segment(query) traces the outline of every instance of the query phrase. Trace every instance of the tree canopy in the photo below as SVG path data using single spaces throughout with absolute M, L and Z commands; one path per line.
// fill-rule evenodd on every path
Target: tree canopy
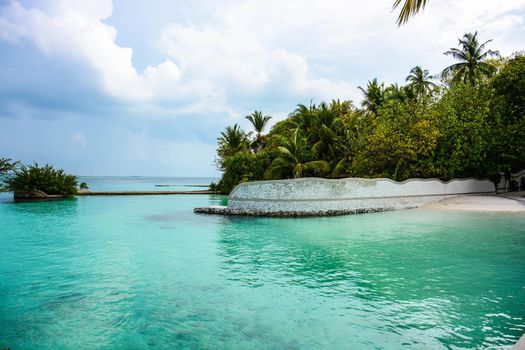
M 257 111 L 247 117 L 253 125 L 255 134 L 247 133 L 237 124 L 226 129 L 221 135 L 217 152 L 219 169 L 224 173 L 217 187 L 222 193 L 229 193 L 239 182 L 269 179 L 280 179 L 312 176 L 332 178 L 345 177 L 385 177 L 400 181 L 411 177 L 449 179 L 456 177 L 487 177 L 496 179 L 498 173 L 512 171 L 525 167 L 525 56 L 517 54 L 510 58 L 500 58 L 495 51 L 485 49 L 489 40 L 480 45 L 477 40 L 477 33 L 466 33 L 460 41 L 460 47 L 446 52 L 461 61 L 445 69 L 445 74 L 434 76 L 420 66 L 411 69 L 406 78 L 406 85 L 387 85 L 377 79 L 370 80 L 364 88 L 360 87 L 364 98 L 360 109 L 350 101 L 335 100 L 309 105 L 300 104 L 283 120 L 279 121 L 264 135 L 264 121 L 270 118 Z

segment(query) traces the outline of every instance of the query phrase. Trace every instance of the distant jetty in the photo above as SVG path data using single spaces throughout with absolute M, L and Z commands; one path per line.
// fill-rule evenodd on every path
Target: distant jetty
M 80 196 L 127 196 L 150 195 L 205 195 L 216 194 L 215 192 L 208 190 L 196 190 L 192 191 L 78 191 L 77 195 Z

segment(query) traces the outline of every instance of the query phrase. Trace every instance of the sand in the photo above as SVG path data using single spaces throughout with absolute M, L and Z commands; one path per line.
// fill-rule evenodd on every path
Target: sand
M 515 192 L 511 193 L 494 195 L 467 195 L 448 198 L 442 200 L 438 202 L 423 205 L 421 208 L 451 210 L 477 211 L 490 212 L 521 212 L 525 213 L 525 201 L 524 192 Z

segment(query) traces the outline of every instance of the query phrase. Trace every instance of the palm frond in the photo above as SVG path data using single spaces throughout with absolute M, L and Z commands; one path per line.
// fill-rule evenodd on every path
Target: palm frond
M 427 3 L 427 0 L 405 0 L 400 12 L 396 23 L 400 26 L 406 23 L 410 17 L 423 10 Z M 393 5 L 393 9 L 395 9 L 400 5 L 402 0 L 395 0 Z

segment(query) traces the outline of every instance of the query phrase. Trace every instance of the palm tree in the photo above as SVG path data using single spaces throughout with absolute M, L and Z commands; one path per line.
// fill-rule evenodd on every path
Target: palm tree
M 302 104 L 298 104 L 296 109 L 289 115 L 289 120 L 288 125 L 294 129 L 299 127 L 309 135 L 314 127 L 315 129 L 315 121 L 317 117 L 317 106 L 314 104 L 312 104 L 308 107 Z
M 342 126 L 343 122 L 341 117 L 345 110 L 349 106 L 342 106 L 340 102 L 336 101 L 332 101 L 329 106 L 323 102 L 317 108 L 316 118 L 314 119 L 315 123 L 309 138 L 312 143 L 312 151 L 320 159 L 331 161 L 335 158 L 335 147 L 338 140 L 338 132 L 342 132 L 344 129 Z
M 286 141 L 283 146 L 277 147 L 278 157 L 273 160 L 270 166 L 266 171 L 263 178 L 272 179 L 286 177 L 301 178 L 306 170 L 320 176 L 328 173 L 330 169 L 328 162 L 321 160 L 307 162 L 303 163 L 301 160 L 301 153 L 303 152 L 306 145 L 306 139 L 303 137 L 299 128 L 296 128 L 290 139 Z
M 252 149 L 253 147 L 255 154 L 263 147 L 264 143 L 264 138 L 263 134 L 264 129 L 272 117 L 270 116 L 264 116 L 261 111 L 255 111 L 251 114 L 244 117 L 249 120 L 253 127 L 255 132 L 255 138 L 252 144 Z
M 410 17 L 414 15 L 420 11 L 423 10 L 426 5 L 428 0 L 405 0 L 405 1 L 402 7 L 399 15 L 397 21 L 398 27 L 406 23 Z M 400 5 L 402 0 L 394 0 L 393 10 L 395 9 Z
M 248 143 L 248 139 L 246 134 L 237 123 L 232 127 L 228 126 L 224 132 L 221 132 L 221 135 L 218 139 L 218 144 L 219 146 L 217 151 L 219 156 L 222 158 L 229 156 L 231 156 L 240 151 L 247 149 Z
M 445 76 L 452 76 L 452 81 L 456 82 L 460 81 L 473 84 L 483 78 L 492 76 L 496 72 L 497 68 L 493 65 L 487 62 L 486 59 L 493 56 L 499 57 L 499 52 L 491 50 L 484 51 L 485 46 L 493 40 L 489 40 L 480 45 L 479 44 L 477 38 L 477 30 L 474 34 L 469 33 L 464 34 L 463 38 L 458 39 L 459 41 L 459 48 L 452 48 L 444 53 L 446 55 L 450 55 L 461 62 L 452 65 L 444 69 L 442 75 Z
M 428 96 L 436 86 L 431 80 L 433 77 L 430 75 L 428 70 L 424 70 L 419 66 L 415 66 L 417 67 L 412 68 L 409 75 L 407 76 L 406 81 L 409 82 L 409 86 L 412 88 L 419 98 L 421 98 L 424 96 Z
M 397 83 L 392 83 L 392 84 L 385 88 L 384 92 L 385 100 L 396 100 L 400 102 L 402 102 L 406 101 L 407 97 L 407 91 L 406 87 L 402 86 L 401 86 Z
M 366 89 L 359 86 L 358 88 L 361 90 L 365 98 L 362 103 L 362 106 L 372 114 L 377 114 L 378 109 L 385 103 L 385 89 L 383 83 L 379 84 L 376 77 L 373 80 L 368 82 Z

